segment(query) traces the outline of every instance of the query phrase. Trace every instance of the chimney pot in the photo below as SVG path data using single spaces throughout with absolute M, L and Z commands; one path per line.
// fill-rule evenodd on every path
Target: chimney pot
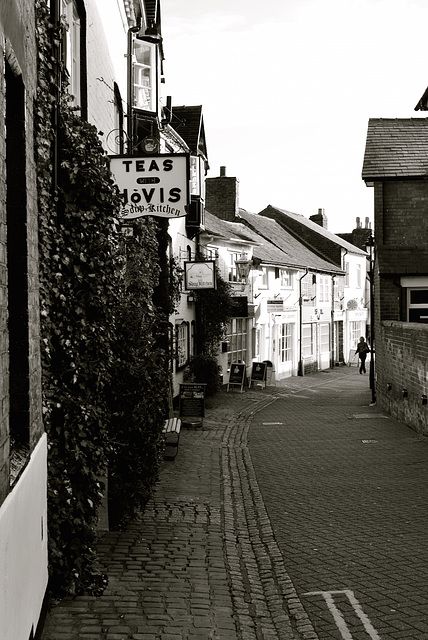
M 220 177 L 225 177 L 226 175 L 226 166 L 220 166 Z

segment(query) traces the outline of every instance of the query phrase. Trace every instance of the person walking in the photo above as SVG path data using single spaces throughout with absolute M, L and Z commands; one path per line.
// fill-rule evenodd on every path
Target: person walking
M 360 362 L 359 374 L 366 373 L 365 363 L 367 355 L 370 351 L 369 347 L 363 336 L 361 336 L 356 350 L 355 354 L 359 354 L 358 355 Z

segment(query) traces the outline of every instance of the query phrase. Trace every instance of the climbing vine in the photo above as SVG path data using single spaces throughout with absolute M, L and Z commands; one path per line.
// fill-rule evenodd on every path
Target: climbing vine
M 35 109 L 35 141 L 38 184 L 40 285 L 43 410 L 48 443 L 49 566 L 51 591 L 55 594 L 88 592 L 98 595 L 106 585 L 106 578 L 98 567 L 95 549 L 98 513 L 104 490 L 104 479 L 109 468 L 113 497 L 122 493 L 125 514 L 145 503 L 157 477 L 160 437 L 168 378 L 165 353 L 153 335 L 166 315 L 152 301 L 155 289 L 159 286 L 159 271 L 153 267 L 159 250 L 156 222 L 147 220 L 136 225 L 136 238 L 133 246 L 120 237 L 117 215 L 120 203 L 97 130 L 75 112 L 65 90 L 65 80 L 55 53 L 61 34 L 51 23 L 46 5 L 42 0 L 36 0 L 38 51 L 38 88 Z

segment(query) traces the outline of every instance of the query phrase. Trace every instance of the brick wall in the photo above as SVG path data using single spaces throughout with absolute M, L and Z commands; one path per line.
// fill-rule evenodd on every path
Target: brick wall
M 206 191 L 205 206 L 208 212 L 223 220 L 230 221 L 234 221 L 239 209 L 239 180 L 235 177 L 220 176 L 215 178 L 207 178 L 205 182 Z
M 6 151 L 5 138 L 3 134 L 5 125 L 4 117 L 5 111 L 4 68 L 4 34 L 0 32 L 0 80 L 1 84 L 0 93 L 0 505 L 7 494 L 9 481 L 9 449 L 8 426 L 8 344 L 7 321 L 7 276 L 6 253 L 6 168 L 5 163 Z
M 9 414 L 10 408 L 9 379 L 8 285 L 6 181 L 5 106 L 6 102 L 5 73 L 5 56 L 14 74 L 21 77 L 25 90 L 25 198 L 26 214 L 23 221 L 26 249 L 27 294 L 28 300 L 28 318 L 22 328 L 22 332 L 28 342 L 28 352 L 29 438 L 30 450 L 34 449 L 43 432 L 41 390 L 39 303 L 39 288 L 38 225 L 36 175 L 33 145 L 33 106 L 37 83 L 35 31 L 25 25 L 35 25 L 34 4 L 31 0 L 18 2 L 12 0 L 0 9 L 0 80 L 1 84 L 0 97 L 0 377 L 1 381 L 0 388 L 0 505 L 9 491 Z
M 379 267 L 381 274 L 428 274 L 428 248 L 426 244 L 426 238 L 428 234 L 428 217 L 426 213 L 428 205 L 428 183 L 424 180 L 409 180 L 407 181 L 394 181 L 375 184 L 375 220 L 376 240 L 379 258 Z
M 428 325 L 393 321 L 383 321 L 377 329 L 376 344 L 376 383 L 377 401 L 379 406 L 398 420 L 403 422 L 419 433 L 428 435 L 428 405 L 422 405 L 422 395 L 428 394 Z M 408 396 L 404 398 L 403 389 L 407 390 Z M 390 391 L 387 385 L 391 385 Z

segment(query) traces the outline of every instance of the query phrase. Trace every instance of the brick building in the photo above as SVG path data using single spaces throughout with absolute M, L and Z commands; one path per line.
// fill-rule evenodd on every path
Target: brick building
M 30 0 L 11 0 L 0 4 L 0 217 L 0 319 L 1 416 L 0 421 L 0 637 L 9 640 L 26 640 L 35 634 L 47 583 L 47 516 L 46 512 L 47 446 L 42 417 L 38 272 L 38 238 L 36 173 L 33 137 L 33 107 L 37 83 L 34 2 Z
M 427 434 L 428 430 L 426 395 L 428 384 L 428 251 L 426 240 L 428 233 L 427 207 L 428 203 L 428 118 L 408 119 L 369 119 L 362 177 L 368 186 L 374 187 L 374 227 L 376 246 L 376 260 L 374 274 L 376 357 L 376 388 L 377 400 L 381 407 L 419 432 Z

